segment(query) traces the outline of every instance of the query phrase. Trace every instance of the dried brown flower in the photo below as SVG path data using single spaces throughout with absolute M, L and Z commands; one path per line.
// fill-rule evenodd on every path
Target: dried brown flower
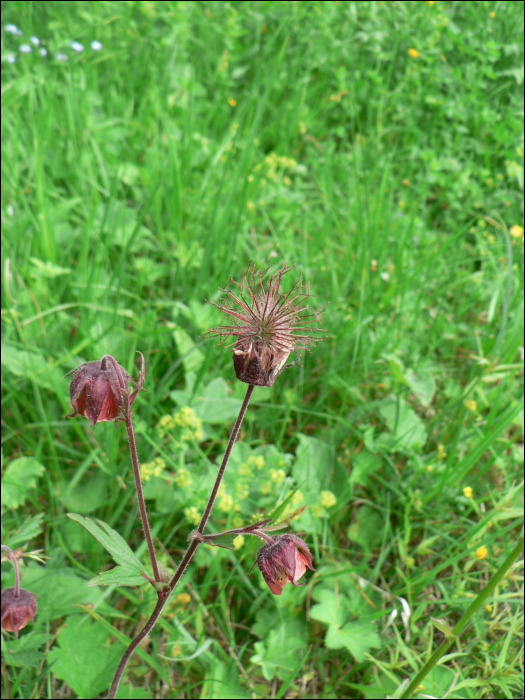
M 144 382 L 145 374 L 144 359 L 142 355 L 142 368 L 139 383 L 134 382 L 129 375 L 115 360 L 111 355 L 105 355 L 102 360 L 86 363 L 66 375 L 74 374 L 70 387 L 70 397 L 74 412 L 69 417 L 80 415 L 89 419 L 92 428 L 97 422 L 114 421 L 118 424 L 119 419 L 123 418 L 123 410 L 129 410 Z M 130 382 L 138 388 L 128 397 L 127 390 Z
M 37 610 L 35 595 L 21 588 L 17 596 L 16 586 L 2 591 L 1 596 L 1 628 L 9 632 L 14 632 L 17 638 L 20 630 L 24 628 L 30 620 L 33 623 Z
M 286 583 L 291 583 L 297 587 L 304 584 L 297 583 L 307 569 L 315 571 L 309 549 L 305 542 L 297 536 L 292 534 L 285 534 L 273 537 L 274 542 L 263 546 L 258 552 L 256 562 L 262 574 L 272 593 L 280 596 Z
M 322 312 L 312 310 L 305 302 L 310 297 L 309 284 L 303 285 L 302 274 L 287 293 L 280 290 L 283 276 L 294 268 L 285 263 L 281 270 L 264 280 L 268 270 L 258 270 L 250 263 L 239 284 L 232 279 L 222 291 L 227 295 L 227 299 L 212 303 L 232 320 L 232 324 L 217 327 L 210 330 L 208 335 L 219 335 L 223 344 L 230 336 L 237 339 L 226 347 L 233 347 L 234 372 L 239 380 L 252 385 L 269 387 L 273 385 L 277 376 L 286 368 L 285 364 L 290 354 L 299 350 L 308 350 L 308 345 L 322 339 L 304 334 L 322 330 L 310 324 L 321 322 Z M 238 287 L 240 294 L 227 288 L 230 283 Z

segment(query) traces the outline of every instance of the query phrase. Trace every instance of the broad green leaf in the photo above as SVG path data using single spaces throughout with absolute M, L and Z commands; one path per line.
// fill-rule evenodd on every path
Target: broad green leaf
M 39 666 L 45 657 L 45 645 L 49 643 L 53 639 L 53 635 L 31 633 L 22 635 L 18 638 L 1 637 L 3 659 L 4 659 L 7 666 L 12 666 L 22 668 Z M 41 646 L 43 651 L 38 651 Z
M 106 479 L 99 469 L 92 474 L 84 478 L 72 488 L 64 483 L 61 486 L 61 495 L 60 500 L 67 509 L 84 514 L 94 511 L 102 505 L 108 497 Z
M 145 573 L 144 567 L 119 533 L 114 530 L 107 524 L 100 520 L 94 521 L 79 514 L 67 513 L 68 517 L 82 525 L 91 535 L 97 539 L 112 556 L 115 561 L 122 566 L 135 570 L 138 574 Z
M 247 700 L 253 696 L 242 688 L 239 682 L 239 674 L 235 665 L 231 664 L 227 665 L 221 661 L 215 659 L 211 668 L 207 673 L 202 691 L 201 697 L 213 700 Z
M 132 587 L 141 585 L 146 582 L 145 577 L 137 573 L 137 569 L 129 567 L 117 566 L 111 570 L 102 572 L 88 582 L 88 587 L 97 586 L 115 585 Z
M 13 344 L 8 342 L 3 342 L 0 359 L 2 364 L 6 370 L 17 376 L 34 381 L 42 388 L 49 389 L 56 393 L 60 397 L 67 397 L 69 394 L 68 382 L 63 375 L 63 371 L 57 367 L 53 367 L 51 363 L 46 359 L 42 355 L 24 350 Z
M 322 589 L 316 592 L 316 597 L 321 601 L 310 609 L 310 617 L 334 628 L 338 629 L 342 627 L 348 619 L 349 615 L 347 610 L 348 602 L 344 595 L 336 595 L 334 591 L 327 589 Z
M 20 457 L 9 462 L 2 478 L 1 483 L 1 505 L 13 509 L 17 508 L 24 503 L 31 489 L 35 488 L 37 483 L 37 478 L 40 477 L 45 470 L 44 466 L 34 458 L 30 457 Z
M 207 542 L 206 544 L 217 547 L 233 550 L 235 550 L 235 546 L 233 544 L 234 539 L 239 535 L 235 534 L 233 535 L 221 535 L 217 537 L 213 538 L 213 540 Z
M 349 482 L 364 485 L 368 482 L 368 477 L 381 467 L 382 463 L 381 457 L 373 454 L 366 449 L 364 449 L 352 458 L 352 470 L 349 478 Z
M 196 395 L 191 399 L 191 393 L 174 390 L 170 392 L 170 396 L 175 403 L 180 406 L 190 406 L 194 411 L 196 416 L 201 419 L 204 423 L 217 424 L 229 423 L 237 417 L 242 403 L 242 401 L 232 396 L 225 381 L 221 378 L 216 378 L 209 383 L 206 387 L 200 387 Z
M 292 473 L 302 492 L 307 493 L 319 493 L 323 488 L 327 488 L 329 482 L 330 474 L 334 466 L 335 460 L 334 452 L 332 446 L 321 440 L 302 434 L 298 434 L 299 442 L 296 453 L 296 459 L 292 469 Z
M 375 441 L 393 452 L 400 451 L 410 451 L 422 447 L 426 441 L 427 437 L 426 429 L 422 420 L 403 398 L 390 395 L 380 402 L 379 411 L 393 435 L 383 434 Z
M 65 628 L 61 630 L 57 640 L 57 645 L 49 652 L 47 660 L 53 670 L 53 674 L 59 679 L 65 681 L 79 698 L 94 698 L 109 688 L 116 668 L 123 652 L 123 647 L 118 643 L 110 644 L 108 630 L 99 622 L 93 622 L 88 616 L 80 615 L 70 615 L 67 620 Z
M 421 369 L 418 374 L 411 370 L 407 370 L 404 374 L 406 380 L 412 391 L 416 396 L 422 405 L 426 407 L 430 404 L 434 396 L 436 389 L 436 382 L 430 370 Z
M 204 360 L 204 354 L 198 349 L 197 345 L 185 330 L 178 326 L 173 332 L 174 339 L 181 359 L 186 372 L 197 372 Z
M 254 647 L 257 653 L 251 656 L 250 661 L 261 666 L 264 677 L 268 680 L 272 680 L 279 669 L 283 669 L 285 674 L 290 672 L 300 659 L 299 651 L 305 647 L 305 640 L 287 635 L 286 623 L 282 623 L 278 629 L 271 630 L 266 640 L 254 643 Z
M 349 527 L 347 533 L 348 538 L 353 542 L 362 546 L 367 552 L 381 541 L 382 533 L 384 525 L 384 520 L 379 512 L 374 508 L 367 506 L 361 506 L 357 512 L 355 521 Z
M 373 648 L 381 648 L 381 641 L 375 630 L 374 625 L 369 621 L 361 620 L 354 622 L 349 622 L 340 628 L 334 626 L 330 626 L 325 637 L 325 643 L 328 648 L 337 649 L 345 646 L 358 662 L 364 662 L 366 654 Z

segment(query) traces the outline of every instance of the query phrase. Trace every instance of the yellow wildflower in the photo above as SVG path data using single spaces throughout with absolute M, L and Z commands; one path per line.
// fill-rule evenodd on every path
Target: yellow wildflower
M 336 504 L 337 500 L 335 495 L 330 491 L 321 491 L 321 505 L 326 508 L 331 508 Z
M 201 515 L 195 506 L 191 506 L 184 509 L 184 514 L 189 523 L 194 525 L 198 525 L 201 519 Z
M 437 458 L 442 461 L 446 460 L 447 454 L 443 445 L 439 443 L 437 450 Z
M 492 604 L 491 606 L 490 604 L 486 606 L 485 609 L 487 613 L 491 613 L 493 609 Z
M 479 560 L 485 559 L 486 558 L 488 554 L 488 549 L 484 546 L 480 546 L 476 551 L 476 555 Z
M 237 103 L 235 99 L 231 98 L 229 100 L 228 98 L 228 103 L 232 108 L 236 106 Z
M 427 0 L 427 4 L 430 6 L 433 6 L 435 4 L 435 0 Z
M 239 549 L 243 547 L 244 545 L 245 539 L 243 535 L 239 535 L 233 540 L 233 544 L 235 548 L 235 549 Z
M 431 472 L 433 471 L 434 467 L 431 465 L 430 464 L 427 468 L 428 472 L 432 473 Z
M 477 402 L 474 400 L 466 400 L 465 403 L 466 408 L 471 411 L 474 412 L 477 410 Z
M 471 487 L 466 487 L 463 489 L 463 493 L 466 498 L 471 499 L 473 495 L 473 491 Z
M 291 503 L 294 505 L 299 505 L 303 502 L 304 498 L 304 497 L 300 490 L 296 491 L 293 497 L 292 498 Z
M 192 481 L 190 473 L 186 468 L 182 467 L 183 468 L 178 469 L 175 477 L 175 482 L 179 488 L 190 488 L 192 484 Z
M 421 55 L 420 54 L 416 49 L 410 48 L 408 51 L 408 55 L 412 58 L 416 59 L 417 58 Z
M 227 494 L 223 496 L 218 505 L 219 510 L 224 511 L 222 512 L 228 513 L 232 510 L 233 504 L 233 498 L 229 495 Z
M 490 12 L 489 15 L 490 18 L 494 18 L 496 17 L 496 13 L 494 12 Z
M 273 469 L 271 469 L 269 473 L 269 474 L 273 481 L 276 485 L 280 485 L 284 480 L 286 476 L 285 472 L 281 469 L 277 470 Z
M 512 237 L 518 239 L 523 239 L 524 233 L 524 228 L 518 225 L 515 225 L 510 228 L 509 232 Z

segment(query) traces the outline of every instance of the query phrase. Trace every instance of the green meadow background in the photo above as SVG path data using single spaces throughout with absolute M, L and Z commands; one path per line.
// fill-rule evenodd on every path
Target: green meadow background
M 454 624 L 516 545 L 523 514 L 523 3 L 505 2 L 2 2 L 2 542 L 24 551 L 21 585 L 39 596 L 37 619 L 16 637 L 3 633 L 3 698 L 104 698 L 124 647 L 146 621 L 157 599 L 153 588 L 87 587 L 88 580 L 115 565 L 109 553 L 66 513 L 107 521 L 147 563 L 124 427 L 69 418 L 69 370 L 110 353 L 137 379 L 139 350 L 147 364 L 146 390 L 133 405 L 138 446 L 155 544 L 164 565 L 174 571 L 209 492 L 246 387 L 234 377 L 231 352 L 203 336 L 221 317 L 205 300 L 218 299 L 230 276 L 238 281 L 251 260 L 258 266 L 296 264 L 287 285 L 301 274 L 311 283 L 312 308 L 324 306 L 325 337 L 270 389 L 257 387 L 209 527 L 210 531 L 251 523 L 287 500 L 287 513 L 308 506 L 291 524 L 311 548 L 316 571 L 305 573 L 303 588 L 286 587 L 281 597 L 273 596 L 255 566 L 256 542 L 236 540 L 236 551 L 201 547 L 160 621 L 128 666 L 119 698 L 381 698 L 417 672 L 444 638 L 430 617 Z M 523 697 L 523 568 L 518 561 L 418 692 L 419 697 L 512 698 Z M 13 585 L 13 567 L 3 563 L 2 588 Z M 24 36 L 4 30 L 13 23 Z

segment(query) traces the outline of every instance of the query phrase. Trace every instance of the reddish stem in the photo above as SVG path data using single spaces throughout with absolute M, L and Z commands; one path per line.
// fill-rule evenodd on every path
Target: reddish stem
M 193 538 L 167 588 L 160 592 L 158 600 L 154 610 L 145 626 L 127 648 L 118 666 L 109 692 L 108 699 L 115 699 L 121 679 L 128 662 L 135 650 L 146 636 L 151 632 L 159 618 L 163 609 L 175 587 L 180 580 L 192 558 L 199 544 L 197 540 Z M 207 505 L 198 528 L 201 535 L 211 514 L 218 491 L 234 445 L 238 436 L 254 387 L 250 384 L 241 407 L 240 412 L 229 439 L 228 445 L 211 494 Z M 135 460 L 132 453 L 132 459 L 135 467 Z M 130 446 L 135 443 L 130 441 Z

